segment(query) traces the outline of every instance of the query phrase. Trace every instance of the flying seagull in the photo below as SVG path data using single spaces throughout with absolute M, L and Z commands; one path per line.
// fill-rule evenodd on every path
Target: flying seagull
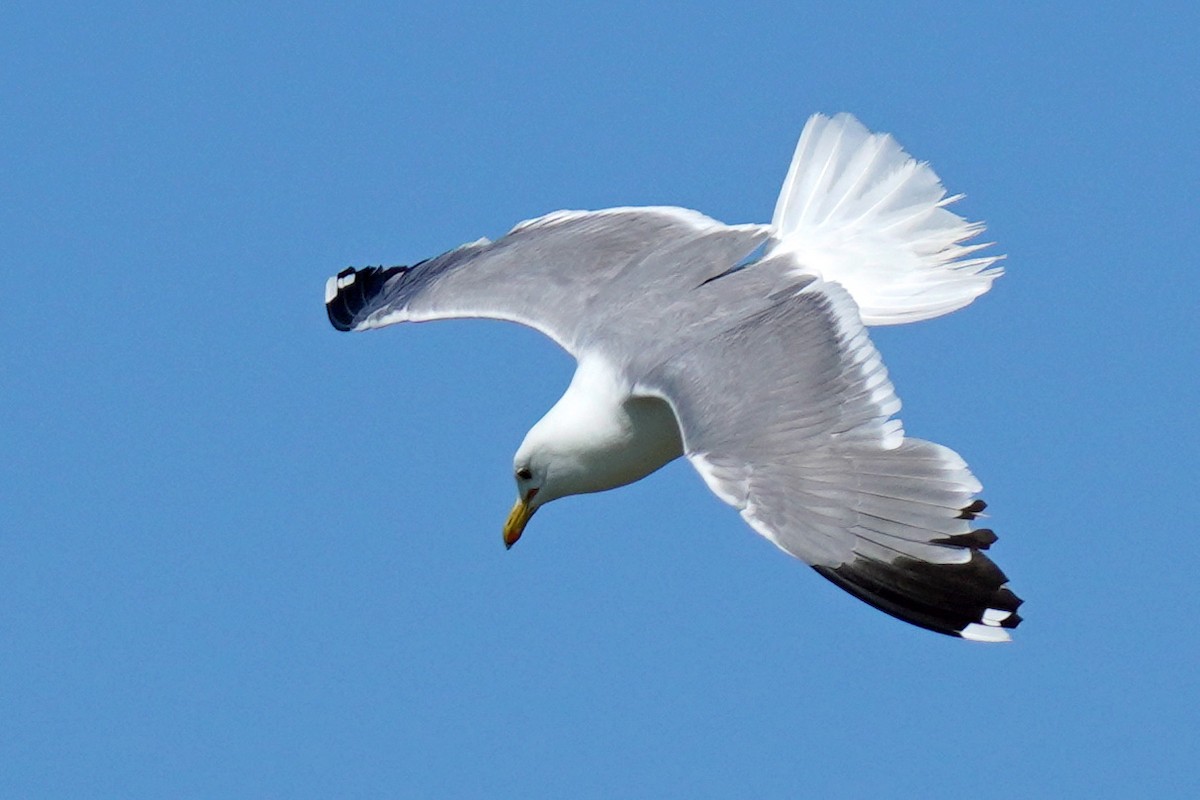
M 849 114 L 811 117 L 802 132 L 770 224 L 725 225 L 694 210 L 672 207 L 627 207 L 593 211 L 559 211 L 521 223 L 497 241 L 481 239 L 412 266 L 348 268 L 327 280 L 325 299 L 329 320 L 342 332 L 448 318 L 492 318 L 520 323 L 546 334 L 576 358 L 578 367 L 563 396 L 528 433 L 513 459 L 518 498 L 503 528 L 504 543 L 511 548 L 539 507 L 563 496 L 607 490 L 638 480 L 685 455 L 712 491 L 760 534 L 847 591 L 888 614 L 923 628 L 978 641 L 1007 641 L 1022 601 L 1008 588 L 1006 575 L 983 553 L 997 538 L 990 529 L 972 527 L 983 508 L 980 485 L 957 452 L 904 434 L 896 414 L 901 404 L 864 326 L 906 323 L 942 315 L 970 304 L 1001 274 L 997 256 L 976 254 L 987 244 L 970 243 L 984 228 L 947 210 L 962 195 L 948 196 L 933 169 L 907 155 L 890 135 L 872 133 Z

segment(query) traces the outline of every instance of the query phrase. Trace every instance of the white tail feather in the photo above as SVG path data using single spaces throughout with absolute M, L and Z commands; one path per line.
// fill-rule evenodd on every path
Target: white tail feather
M 988 244 L 965 244 L 984 230 L 984 225 L 967 221 L 945 208 L 963 195 L 948 196 L 938 177 L 928 164 L 915 162 L 888 134 L 873 134 L 852 116 L 844 113 L 831 118 L 818 114 L 810 118 L 802 133 L 772 219 L 775 241 L 769 255 L 788 255 L 796 261 L 799 271 L 843 284 L 858 305 L 863 322 L 868 325 L 898 324 L 936 317 L 965 306 L 987 291 L 1003 270 L 993 266 L 1002 256 L 970 256 Z

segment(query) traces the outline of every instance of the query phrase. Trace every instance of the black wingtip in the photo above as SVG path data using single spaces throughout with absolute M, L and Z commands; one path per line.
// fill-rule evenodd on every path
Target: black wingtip
M 406 266 L 381 267 L 348 267 L 327 280 L 325 305 L 330 323 L 339 331 L 350 331 L 358 324 L 371 303 L 383 290 L 385 285 L 393 276 L 407 272 L 410 268 Z
M 1006 576 L 991 560 L 978 551 L 972 551 L 970 560 L 957 564 L 935 564 L 903 556 L 889 563 L 859 557 L 836 567 L 814 565 L 817 572 L 846 591 L 881 611 L 917 626 L 943 634 L 974 639 L 1007 640 L 1007 635 L 983 636 L 982 631 L 1015 628 L 1022 620 L 1016 612 L 1023 601 L 1008 588 Z
M 958 519 L 973 520 L 983 511 L 987 508 L 986 502 L 981 499 L 977 499 L 963 508 L 958 516 Z
M 353 311 L 348 298 L 350 293 L 346 291 L 346 281 L 349 277 L 351 285 L 357 282 L 355 268 L 348 267 L 327 280 L 326 289 L 326 299 L 325 303 L 328 317 L 334 328 L 340 331 L 350 331 L 353 326 Z
M 992 529 L 985 528 L 971 530 L 964 534 L 958 534 L 931 540 L 931 543 L 979 550 L 986 550 L 999 539 Z

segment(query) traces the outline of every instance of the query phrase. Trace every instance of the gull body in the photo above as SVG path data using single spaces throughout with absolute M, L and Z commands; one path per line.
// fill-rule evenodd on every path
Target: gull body
M 413 266 L 347 268 L 327 281 L 325 297 L 329 320 L 341 331 L 460 317 L 485 317 L 521 323 L 548 335 L 577 359 L 578 367 L 564 395 L 529 431 L 513 459 L 518 498 L 504 526 L 504 543 L 513 545 L 538 507 L 564 496 L 612 489 L 643 478 L 682 454 L 716 495 L 738 511 L 751 528 L 846 591 L 893 616 L 933 631 L 979 641 L 1005 641 L 1021 619 L 1005 575 L 984 553 L 997 538 L 991 530 L 972 526 L 984 509 L 980 485 L 957 452 L 907 435 L 895 415 L 901 406 L 865 326 L 905 323 L 937 317 L 968 305 L 999 277 L 998 256 L 976 254 L 985 244 L 969 243 L 983 228 L 946 209 L 953 202 L 928 164 L 915 162 L 889 135 L 871 133 L 852 116 L 812 116 L 800 137 L 770 224 L 726 225 L 690 209 L 657 207 L 555 212 L 520 224 L 498 241 L 479 240 Z

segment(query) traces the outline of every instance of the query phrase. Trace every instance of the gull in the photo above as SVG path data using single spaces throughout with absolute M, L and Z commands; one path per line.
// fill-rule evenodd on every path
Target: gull
M 483 238 L 412 266 L 348 268 L 327 280 L 325 299 L 329 321 L 340 331 L 359 331 L 401 323 L 456 318 L 491 318 L 519 323 L 544 333 L 577 359 L 577 369 L 563 396 L 529 431 L 513 458 L 517 500 L 503 528 L 504 544 L 513 546 L 538 508 L 563 496 L 608 490 L 634 482 L 684 455 L 716 496 L 737 510 L 752 529 L 844 590 L 887 613 L 919 627 L 976 641 L 1008 641 L 1021 603 L 1001 570 L 983 553 L 997 540 L 992 530 L 972 526 L 985 507 L 980 484 L 957 453 L 944 446 L 906 436 L 896 415 L 901 405 L 865 327 L 926 320 L 962 308 L 987 291 L 1002 271 L 974 239 L 984 230 L 946 208 L 962 195 L 948 196 L 933 168 L 910 157 L 890 135 L 871 132 L 849 114 L 816 115 L 803 128 L 770 224 L 724 224 L 696 211 L 673 207 L 625 207 L 594 211 L 559 211 L 521 223 L 495 242 Z

